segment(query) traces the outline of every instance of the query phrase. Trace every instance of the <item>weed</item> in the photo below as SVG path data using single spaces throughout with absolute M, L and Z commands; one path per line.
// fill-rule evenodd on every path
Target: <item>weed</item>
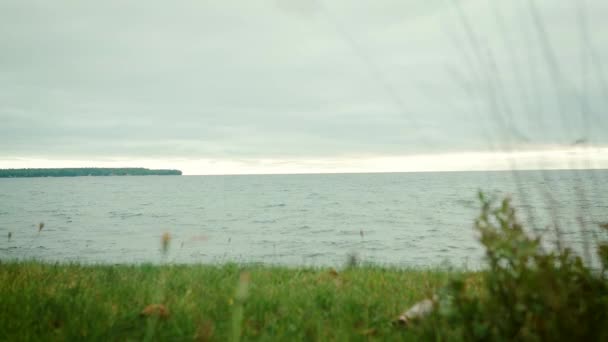
M 608 244 L 602 242 L 597 245 L 602 264 L 601 272 L 586 264 L 568 246 L 547 251 L 541 247 L 541 237 L 529 235 L 518 221 L 510 200 L 506 198 L 499 204 L 480 193 L 481 212 L 474 225 L 481 235 L 480 240 L 485 249 L 488 268 L 483 274 L 481 290 L 472 291 L 466 281 L 461 278 L 452 280 L 443 296 L 449 299 L 441 311 L 454 330 L 459 331 L 463 339 L 473 341 L 491 340 L 562 341 L 608 340 L 608 283 L 604 275 L 608 262 Z

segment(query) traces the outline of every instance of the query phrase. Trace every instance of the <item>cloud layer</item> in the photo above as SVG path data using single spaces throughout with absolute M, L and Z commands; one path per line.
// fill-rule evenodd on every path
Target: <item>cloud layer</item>
M 575 144 L 608 145 L 607 85 L 601 61 L 608 60 L 608 34 L 604 18 L 608 5 L 605 1 L 525 0 L 502 2 L 474 0 L 453 2 L 440 0 L 332 1 L 279 0 L 269 1 L 182 1 L 173 3 L 149 1 L 106 1 L 100 2 L 5 0 L 0 5 L 0 158 L 95 159 L 111 158 L 262 159 L 376 157 L 511 149 L 537 149 Z

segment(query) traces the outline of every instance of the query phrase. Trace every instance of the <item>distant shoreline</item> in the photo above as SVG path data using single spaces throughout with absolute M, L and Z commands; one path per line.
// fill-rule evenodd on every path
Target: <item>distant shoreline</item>
M 182 176 L 182 171 L 178 170 L 164 169 L 130 168 L 28 168 L 23 169 L 0 169 L 0 178 L 24 178 L 47 177 L 68 177 L 91 176 L 125 176 L 172 175 Z

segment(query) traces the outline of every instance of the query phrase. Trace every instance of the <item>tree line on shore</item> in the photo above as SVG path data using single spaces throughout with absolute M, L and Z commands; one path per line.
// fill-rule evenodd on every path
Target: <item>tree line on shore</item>
M 25 169 L 0 169 L 0 178 L 34 177 L 65 177 L 88 176 L 132 176 L 155 175 L 182 175 L 182 171 L 178 170 L 162 169 L 156 170 L 144 168 L 29 168 Z

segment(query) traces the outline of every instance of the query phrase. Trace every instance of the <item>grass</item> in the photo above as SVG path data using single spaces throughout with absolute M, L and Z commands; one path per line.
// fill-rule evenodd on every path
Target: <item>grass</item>
M 327 268 L 294 268 L 248 265 L 148 265 L 88 266 L 73 264 L 50 264 L 35 262 L 0 262 L 0 340 L 237 340 L 391 340 L 418 340 L 420 331 L 396 326 L 391 322 L 405 309 L 421 299 L 427 298 L 449 282 L 450 272 L 443 270 L 402 269 L 365 266 L 338 271 Z M 147 307 L 152 304 L 161 304 L 163 312 L 158 312 L 158 306 Z M 141 315 L 145 308 L 148 315 Z M 466 276 L 480 278 L 474 274 Z

